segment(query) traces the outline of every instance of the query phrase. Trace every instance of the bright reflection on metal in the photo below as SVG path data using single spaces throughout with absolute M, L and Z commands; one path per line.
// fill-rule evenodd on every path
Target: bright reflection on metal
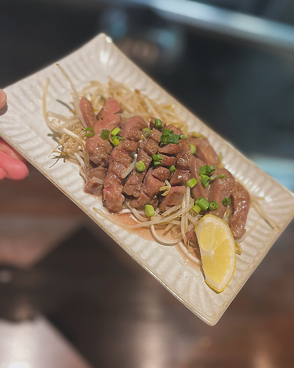
M 263 19 L 249 15 L 235 12 L 210 5 L 199 3 L 189 0 L 125 0 L 123 4 L 138 4 L 150 7 L 164 17 L 176 22 L 204 29 L 250 41 L 256 42 L 260 42 L 267 45 L 294 50 L 294 27 L 280 23 Z M 121 3 L 121 1 L 108 1 L 114 3 Z

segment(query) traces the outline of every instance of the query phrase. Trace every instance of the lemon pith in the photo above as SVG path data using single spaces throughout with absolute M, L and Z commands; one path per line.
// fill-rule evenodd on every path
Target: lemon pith
M 236 247 L 234 239 L 228 224 L 223 220 L 213 215 L 207 214 L 198 223 L 195 228 L 197 238 L 200 250 L 203 271 L 205 276 L 205 281 L 214 291 L 219 292 L 223 291 L 227 286 L 231 280 L 235 271 L 236 265 Z

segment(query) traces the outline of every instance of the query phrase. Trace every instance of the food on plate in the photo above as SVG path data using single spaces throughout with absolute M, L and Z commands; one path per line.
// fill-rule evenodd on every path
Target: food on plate
M 85 183 L 85 191 L 90 194 L 101 197 L 105 210 L 95 208 L 96 212 L 110 221 L 127 229 L 148 228 L 156 241 L 164 245 L 179 245 L 192 255 L 194 261 L 201 265 L 201 261 L 207 284 L 215 291 L 222 291 L 230 280 L 235 270 L 236 240 L 240 240 L 246 232 L 246 222 L 250 204 L 250 196 L 248 192 L 224 166 L 207 138 L 196 132 L 188 132 L 187 125 L 175 114 L 175 108 L 172 104 L 166 105 L 155 102 L 137 90 L 132 90 L 123 84 L 110 80 L 108 86 L 94 81 L 78 94 L 66 72 L 59 66 L 62 72 L 71 84 L 73 91 L 73 106 L 68 106 L 71 116 L 65 116 L 48 111 L 46 98 L 49 81 L 45 84 L 43 103 L 44 117 L 49 127 L 56 133 L 58 158 L 65 158 L 78 164 Z M 128 215 L 132 218 L 132 223 L 123 221 L 119 214 Z
M 206 283 L 214 290 L 219 293 L 225 289 L 232 278 L 236 267 L 236 248 L 234 238 L 230 228 L 226 222 L 218 217 L 210 214 L 203 217 L 197 224 L 195 230 L 201 255 L 202 267 L 205 277 Z

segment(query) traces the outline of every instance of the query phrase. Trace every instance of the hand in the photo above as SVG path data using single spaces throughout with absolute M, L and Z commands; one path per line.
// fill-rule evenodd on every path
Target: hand
M 0 180 L 6 178 L 6 177 L 10 179 L 19 180 L 25 178 L 28 174 L 28 168 L 24 162 L 25 160 L 11 147 L 0 137 Z M 7 100 L 7 97 L 3 90 L 0 89 L 0 116 L 5 112 Z

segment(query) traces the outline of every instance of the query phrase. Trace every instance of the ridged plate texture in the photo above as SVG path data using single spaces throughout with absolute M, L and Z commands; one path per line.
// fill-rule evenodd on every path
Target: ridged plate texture
M 63 106 L 55 101 L 58 99 L 69 102 L 71 89 L 55 64 L 5 89 L 9 103 L 7 113 L 0 117 L 0 135 L 73 201 L 121 246 L 126 251 L 189 309 L 209 325 L 214 325 L 222 315 L 283 230 L 294 216 L 294 199 L 292 194 L 263 172 L 165 92 L 116 48 L 108 36 L 101 34 L 77 51 L 62 60 L 58 61 L 70 76 L 79 91 L 91 80 L 107 81 L 108 76 L 141 90 L 151 98 L 164 102 L 174 102 L 177 107 L 177 112 L 188 124 L 190 130 L 198 131 L 208 137 L 215 150 L 222 153 L 226 167 L 241 181 L 252 194 L 266 198 L 260 203 L 267 215 L 278 223 L 279 231 L 273 231 L 254 209 L 250 209 L 247 228 L 250 234 L 242 244 L 242 255 L 237 257 L 237 264 L 235 276 L 225 291 L 217 295 L 206 285 L 200 270 L 189 266 L 176 247 L 164 246 L 152 241 L 145 240 L 137 235 L 130 233 L 102 218 L 94 212 L 93 207 L 104 209 L 99 199 L 83 192 L 83 181 L 76 166 L 59 160 L 54 166 L 51 154 L 56 145 L 44 120 L 42 110 L 42 90 L 46 78 L 51 78 L 48 97 L 48 110 L 65 113 Z

